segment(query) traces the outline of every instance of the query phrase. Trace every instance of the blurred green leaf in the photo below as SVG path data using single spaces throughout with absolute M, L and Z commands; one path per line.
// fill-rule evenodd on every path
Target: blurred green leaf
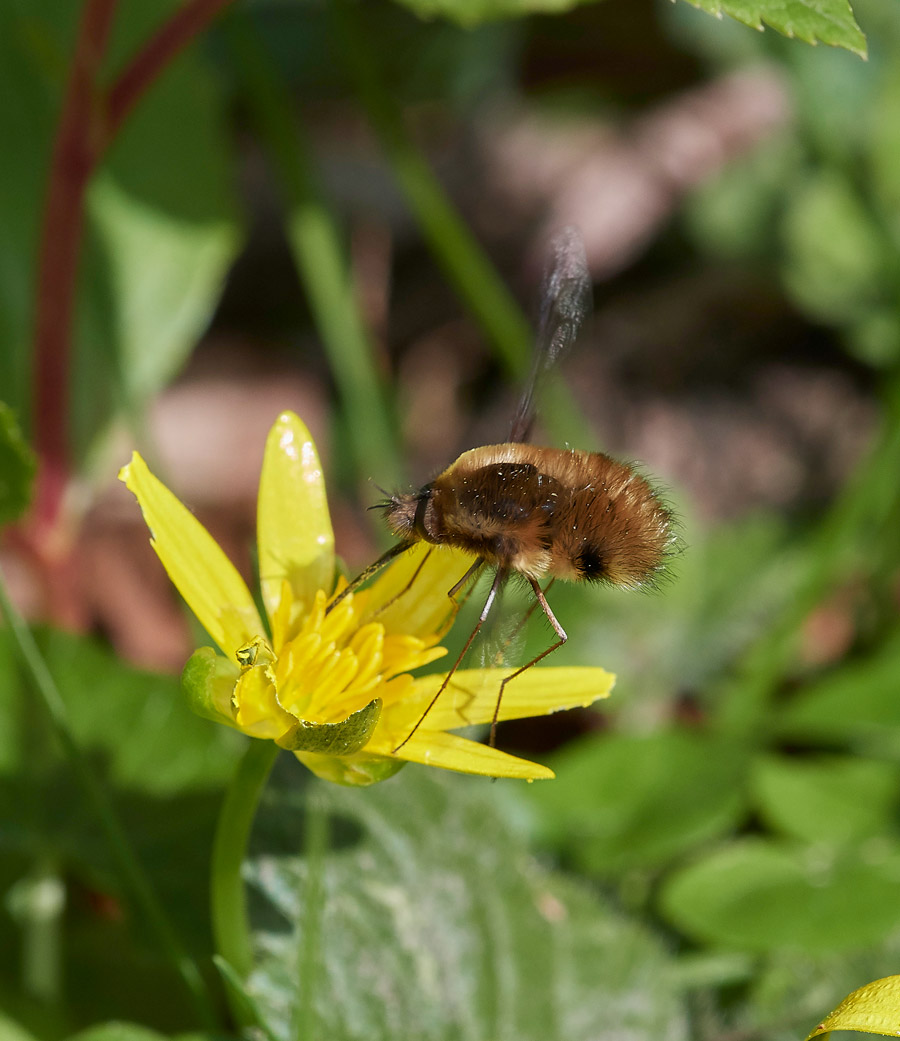
M 833 322 L 851 321 L 878 301 L 885 263 L 884 241 L 866 204 L 849 182 L 834 169 L 808 172 L 787 213 L 784 228 L 787 250 L 785 280 L 799 303 L 818 318 Z
M 0 401 L 0 527 L 15 520 L 27 509 L 30 502 L 32 485 L 36 465 L 34 455 L 26 442 L 13 412 L 4 402 Z
M 12 1019 L 0 1011 L 0 1041 L 35 1041 L 34 1035 Z
M 225 99 L 196 46 L 178 56 L 135 110 L 89 189 L 73 363 L 71 430 L 80 459 L 119 410 L 140 408 L 180 367 L 216 307 L 224 274 L 235 252 L 238 238 L 227 135 Z M 3 5 L 0 15 L 0 93 L 16 103 L 0 105 L 0 134 L 18 143 L 7 158 L 0 183 L 0 342 L 0 384 L 8 401 L 25 418 L 29 416 L 34 282 L 42 208 L 46 191 L 52 141 L 64 91 L 80 6 L 59 0 L 37 5 Z M 127 4 L 116 12 L 114 50 L 109 65 L 117 69 L 178 2 L 170 0 L 164 4 Z
M 858 759 L 845 756 L 819 756 L 809 759 L 771 755 L 757 761 L 752 776 L 758 809 L 770 825 L 787 834 L 813 842 L 827 841 L 845 843 L 888 831 L 892 825 L 900 792 L 900 768 L 896 764 Z
M 266 902 L 258 909 L 256 937 L 262 957 L 249 987 L 278 1037 L 291 1038 L 290 1017 L 298 992 L 298 938 L 318 929 L 321 947 L 315 953 L 316 977 L 302 979 L 303 994 L 313 1004 L 300 1013 L 312 1036 L 338 1041 L 367 1037 L 368 1041 L 462 1037 L 618 1041 L 623 1037 L 686 1038 L 686 1027 L 664 949 L 645 929 L 609 908 L 599 898 L 536 866 L 509 827 L 522 810 L 502 786 L 434 776 L 418 768 L 365 791 L 310 785 L 330 817 L 332 847 L 318 876 L 322 897 L 310 904 L 310 867 L 299 851 L 304 798 L 284 792 L 268 806 L 251 866 L 251 880 Z
M 735 825 L 743 809 L 747 752 L 712 737 L 671 730 L 647 736 L 613 735 L 586 738 L 564 750 L 551 764 L 558 775 L 555 783 L 533 787 L 525 794 L 539 813 L 539 830 L 544 839 L 565 851 L 583 871 L 605 877 L 635 866 L 656 866 Z
M 693 5 L 718 16 L 725 14 L 753 28 L 763 30 L 763 23 L 790 37 L 795 37 L 808 43 L 822 42 L 849 50 L 865 58 L 866 53 L 866 40 L 855 20 L 850 4 L 845 0 L 689 0 Z
M 733 948 L 766 951 L 784 947 L 810 953 L 853 949 L 880 942 L 900 924 L 900 850 L 893 844 L 879 843 L 837 856 L 822 848 L 799 849 L 760 839 L 745 839 L 718 850 L 673 875 L 665 885 L 660 896 L 660 909 L 666 918 L 689 937 Z
M 68 1041 L 211 1041 L 212 1036 L 200 1033 L 185 1033 L 173 1035 L 165 1035 L 136 1023 L 117 1021 L 94 1025 L 71 1036 Z
M 194 716 L 185 702 L 178 678 L 131 668 L 96 641 L 76 637 L 57 630 L 47 630 L 39 635 L 39 642 L 64 699 L 76 738 L 85 750 L 101 753 L 107 760 L 110 779 L 118 786 L 161 797 L 190 790 L 217 789 L 230 775 L 243 741 L 237 733 Z
M 446 18 L 465 27 L 473 27 L 487 21 L 503 18 L 513 18 L 542 13 L 549 14 L 566 12 L 591 0 L 396 0 L 421 18 L 428 19 L 439 17 Z
M 894 638 L 879 649 L 832 671 L 808 686 L 780 708 L 773 721 L 775 732 L 783 738 L 808 743 L 813 740 L 879 747 L 900 748 L 900 638 Z

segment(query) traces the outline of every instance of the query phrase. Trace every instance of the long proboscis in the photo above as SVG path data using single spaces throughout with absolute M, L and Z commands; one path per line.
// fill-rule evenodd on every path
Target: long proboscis
M 578 232 L 573 227 L 566 227 L 553 238 L 541 288 L 541 303 L 531 371 L 526 387 L 511 424 L 509 442 L 521 442 L 528 439 L 535 417 L 537 389 L 543 379 L 571 349 L 591 304 L 591 282 L 583 243 Z

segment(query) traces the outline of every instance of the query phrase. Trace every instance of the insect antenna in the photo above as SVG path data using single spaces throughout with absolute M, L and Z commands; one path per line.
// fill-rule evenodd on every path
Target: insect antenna
M 542 279 L 540 311 L 531 372 L 510 428 L 509 442 L 521 442 L 527 440 L 535 417 L 535 398 L 537 387 L 548 373 L 572 347 L 584 318 L 590 309 L 591 299 L 591 284 L 584 247 L 580 236 L 574 228 L 566 227 L 551 241 L 550 256 Z

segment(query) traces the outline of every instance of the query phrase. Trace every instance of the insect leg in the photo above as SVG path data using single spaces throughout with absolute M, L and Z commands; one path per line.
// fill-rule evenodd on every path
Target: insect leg
M 336 595 L 326 607 L 325 614 L 329 613 L 350 593 L 380 570 L 395 558 L 412 547 L 413 542 L 400 542 L 395 545 L 360 573 L 342 590 Z
M 545 593 L 534 578 L 528 577 L 537 601 L 558 637 L 557 641 L 524 665 L 502 680 L 499 689 L 490 731 L 490 746 L 494 747 L 497 726 L 500 708 L 505 687 L 510 681 L 523 673 L 564 644 L 569 637 L 556 618 L 546 599 Z
M 458 606 L 465 602 L 474 587 L 470 589 L 463 601 L 457 601 L 456 596 L 458 593 L 468 581 L 478 575 L 485 563 L 484 559 L 479 557 L 470 567 L 461 578 L 448 592 L 448 597 Z
M 448 686 L 453 676 L 459 667 L 487 618 L 499 592 L 508 574 L 506 570 L 498 569 L 479 617 L 474 627 L 452 667 L 445 677 L 439 688 L 410 732 L 398 746 L 392 750 L 396 754 L 411 739 L 438 699 Z M 459 587 L 461 583 L 457 583 L 451 593 Z M 480 561 L 476 562 L 479 567 L 484 563 Z M 468 570 L 472 572 L 475 565 Z
M 373 619 L 377 616 L 395 603 L 411 589 L 433 551 L 432 549 L 428 549 L 423 558 L 404 587 L 369 616 Z
M 536 598 L 520 619 L 510 634 L 505 639 L 502 646 L 498 650 L 494 657 L 493 663 L 494 667 L 500 667 L 503 663 L 503 657 L 510 646 L 517 638 L 529 621 L 535 610 L 539 606 L 539 602 Z M 555 577 L 552 577 L 544 590 L 544 597 L 555 582 Z

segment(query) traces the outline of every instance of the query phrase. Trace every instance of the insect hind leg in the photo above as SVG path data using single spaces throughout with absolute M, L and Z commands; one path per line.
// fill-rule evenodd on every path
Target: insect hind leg
M 479 617 L 457 658 L 429 703 L 409 733 L 400 744 L 393 749 L 394 754 L 400 751 L 412 738 L 439 698 L 447 688 L 489 615 L 500 589 L 508 576 L 508 572 L 502 569 L 498 569 Z M 478 572 L 485 562 L 479 559 L 466 573 L 463 577 L 449 592 L 452 600 L 466 580 Z
M 501 681 L 491 724 L 489 743 L 491 747 L 495 747 L 496 732 L 501 704 L 506 685 L 563 645 L 568 639 L 567 634 L 556 618 L 546 598 L 545 593 L 534 578 L 529 577 L 536 601 L 553 628 L 558 638 L 554 643 Z M 547 588 L 552 584 L 552 579 Z

